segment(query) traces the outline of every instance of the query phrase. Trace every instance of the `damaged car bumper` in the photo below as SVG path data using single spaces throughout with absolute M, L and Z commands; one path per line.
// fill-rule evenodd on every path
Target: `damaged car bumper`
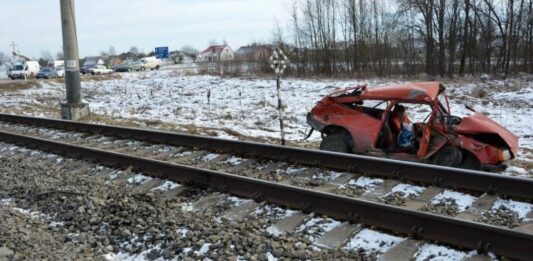
M 324 127 L 324 125 L 315 119 L 313 117 L 312 113 L 308 113 L 307 116 L 307 123 L 314 129 L 321 132 Z

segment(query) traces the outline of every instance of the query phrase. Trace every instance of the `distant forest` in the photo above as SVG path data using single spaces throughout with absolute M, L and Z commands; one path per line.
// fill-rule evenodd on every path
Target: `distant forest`
M 533 73 L 533 0 L 293 0 L 289 6 L 291 18 L 288 28 L 278 26 L 274 33 L 275 41 L 289 49 L 294 74 L 319 74 L 326 75 L 347 74 L 355 76 L 426 73 L 433 76 L 449 77 L 483 73 L 497 74 L 505 76 L 522 72 Z

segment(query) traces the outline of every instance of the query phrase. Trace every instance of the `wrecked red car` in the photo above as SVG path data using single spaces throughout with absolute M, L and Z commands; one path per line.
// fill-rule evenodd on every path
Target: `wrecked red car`
M 518 138 L 511 132 L 481 113 L 475 112 L 470 116 L 461 118 L 451 114 L 448 98 L 445 93 L 445 87 L 438 82 L 419 82 L 392 86 L 369 88 L 362 86 L 353 87 L 332 93 L 320 100 L 307 116 L 307 122 L 315 130 L 320 131 L 322 135 L 321 150 L 361 154 L 428 163 L 439 165 L 489 171 L 501 171 L 507 167 L 507 163 L 515 157 L 518 149 Z

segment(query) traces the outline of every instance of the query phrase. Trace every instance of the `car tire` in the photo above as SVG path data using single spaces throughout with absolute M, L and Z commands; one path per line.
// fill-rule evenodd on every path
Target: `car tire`
M 142 67 L 141 66 L 140 71 L 145 71 L 145 69 L 146 68 Z
M 447 146 L 449 147 L 445 147 L 438 152 L 437 153 L 433 158 L 432 162 L 435 166 L 436 165 L 451 167 L 461 167 L 463 159 L 463 154 L 461 150 L 455 147 L 453 147 Z
M 344 153 L 350 153 L 351 151 L 351 138 L 348 133 L 344 132 L 337 132 L 329 134 L 323 138 L 321 143 L 320 146 L 320 150 L 321 150 Z
M 481 170 L 481 164 L 477 157 L 473 154 L 469 152 L 464 152 L 463 155 L 463 161 L 461 165 L 462 168 L 473 170 Z
M 154 68 L 157 70 L 161 69 L 160 68 L 160 66 L 158 65 Z

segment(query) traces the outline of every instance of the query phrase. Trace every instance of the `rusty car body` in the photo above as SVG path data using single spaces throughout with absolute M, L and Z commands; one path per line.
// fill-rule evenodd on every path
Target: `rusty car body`
M 445 93 L 445 87 L 438 82 L 421 82 L 381 87 L 369 88 L 365 86 L 352 87 L 335 92 L 321 99 L 307 116 L 307 122 L 313 129 L 321 132 L 323 138 L 319 149 L 340 152 L 362 154 L 448 166 L 490 171 L 499 171 L 505 169 L 508 162 L 516 156 L 518 145 L 518 138 L 508 130 L 483 114 L 472 110 L 472 115 L 463 118 L 451 115 L 449 100 Z M 413 138 L 413 145 L 408 148 L 400 148 L 394 145 L 402 126 L 393 112 L 393 108 L 398 105 L 406 106 L 428 115 L 422 120 L 412 122 Z M 410 110 L 408 115 L 414 113 Z

